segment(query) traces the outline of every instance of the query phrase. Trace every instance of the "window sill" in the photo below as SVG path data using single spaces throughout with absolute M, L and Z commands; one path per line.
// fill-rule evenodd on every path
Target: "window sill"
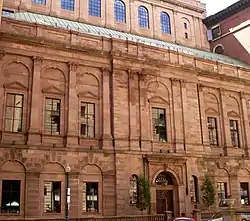
M 18 217 L 22 215 L 21 213 L 4 213 L 0 212 L 0 216 L 6 216 L 11 217 L 9 216 L 14 217 L 12 216 Z

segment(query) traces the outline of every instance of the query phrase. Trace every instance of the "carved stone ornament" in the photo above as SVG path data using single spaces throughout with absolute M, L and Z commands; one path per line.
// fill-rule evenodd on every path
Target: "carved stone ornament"
M 2 60 L 6 53 L 5 51 L 1 50 L 0 51 L 0 60 Z
M 180 82 L 180 79 L 175 78 L 171 78 L 171 83 L 172 81 L 173 86 L 178 86 Z
M 74 62 L 68 62 L 68 64 L 71 72 L 72 71 L 76 71 L 78 67 L 78 64 Z
M 247 100 L 249 95 L 250 94 L 248 94 L 244 92 L 240 92 L 240 98 L 243 99 Z
M 180 79 L 181 85 L 182 88 L 186 88 L 186 85 L 187 81 L 182 79 L 181 81 Z
M 203 92 L 204 85 L 200 84 L 198 84 L 198 90 L 199 92 Z
M 43 57 L 35 56 L 33 58 L 34 63 L 41 64 L 43 62 L 44 58 Z
M 103 76 L 109 76 L 111 72 L 111 69 L 107 67 L 102 67 L 101 70 L 103 72 Z

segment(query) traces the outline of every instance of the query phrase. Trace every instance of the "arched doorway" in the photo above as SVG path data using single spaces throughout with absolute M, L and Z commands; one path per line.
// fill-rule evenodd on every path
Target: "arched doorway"
M 172 173 L 164 171 L 159 174 L 158 175 L 155 180 L 156 190 L 156 210 L 157 214 L 163 214 L 167 211 L 171 211 L 173 215 L 173 217 L 177 215 L 179 210 L 178 203 L 178 187 L 177 182 L 175 178 Z

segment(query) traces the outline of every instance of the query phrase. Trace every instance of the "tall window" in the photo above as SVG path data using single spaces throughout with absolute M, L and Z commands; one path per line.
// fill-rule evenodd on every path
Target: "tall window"
M 240 183 L 240 187 L 241 203 L 243 205 L 249 205 L 250 201 L 249 200 L 249 183 L 245 182 L 241 182 L 243 183 Z
M 161 12 L 161 28 L 163 33 L 167 34 L 171 34 L 171 28 L 170 19 L 169 15 L 165 12 Z
M 218 182 L 217 185 L 217 189 L 218 197 L 219 205 L 220 207 L 225 206 L 226 206 L 226 204 L 225 200 L 227 197 L 227 183 L 222 182 Z
M 186 22 L 184 22 L 184 29 L 188 29 L 188 26 Z
M 138 179 L 136 175 L 132 175 L 130 178 L 130 204 L 136 204 L 138 200 Z
M 85 137 L 95 137 L 95 104 L 91 103 L 81 102 L 81 135 Z
M 5 113 L 5 131 L 17 132 L 21 132 L 22 130 L 22 124 L 23 106 L 23 95 L 15 94 L 8 93 L 7 96 L 6 106 Z
M 46 133 L 54 135 L 59 135 L 60 133 L 60 112 L 61 102 L 59 99 L 47 98 L 46 97 L 45 104 L 45 133 Z
M 86 212 L 98 212 L 99 208 L 98 201 L 98 183 L 96 182 L 85 182 L 87 183 L 83 183 L 83 211 Z
M 118 22 L 126 23 L 126 10 L 124 2 L 120 0 L 115 0 L 114 5 L 115 21 Z
M 217 26 L 213 28 L 212 31 L 212 37 L 213 39 L 218 38 L 221 34 L 220 26 Z
M 46 0 L 32 0 L 33 3 L 42 4 L 46 5 L 44 4 L 46 4 Z
M 21 181 L 19 180 L 2 180 L 2 188 L 1 207 L 1 213 L 20 213 L 20 197 L 21 185 Z
M 166 119 L 165 110 L 163 109 L 156 108 L 152 108 L 152 114 L 153 132 L 153 139 L 157 141 L 163 142 L 167 142 L 166 125 Z
M 148 11 L 144 6 L 140 6 L 138 9 L 138 10 L 139 26 L 143 28 L 149 29 L 149 20 Z
M 61 182 L 59 181 L 46 181 L 44 184 L 44 212 L 47 213 L 61 213 Z
M 238 147 L 240 146 L 239 137 L 238 122 L 237 120 L 230 120 L 230 128 L 231 140 L 232 144 L 234 147 Z
M 99 17 L 101 17 L 101 0 L 89 0 L 89 7 L 88 12 L 89 10 L 89 15 Z
M 208 131 L 209 135 L 209 139 L 210 145 L 218 145 L 218 136 L 217 123 L 217 119 L 213 117 L 208 117 L 207 119 Z

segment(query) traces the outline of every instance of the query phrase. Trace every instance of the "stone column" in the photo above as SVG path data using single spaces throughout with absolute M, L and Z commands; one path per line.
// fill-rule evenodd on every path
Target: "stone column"
M 210 145 L 208 136 L 208 132 L 207 121 L 205 111 L 204 96 L 203 89 L 203 85 L 198 85 L 198 94 L 200 107 L 200 111 L 201 123 L 202 133 L 203 145 Z
M 30 171 L 26 172 L 26 189 L 26 198 L 25 207 L 26 205 L 25 212 L 26 213 L 25 216 L 27 218 L 35 218 L 39 216 L 40 212 L 40 190 L 39 186 L 40 174 L 37 172 L 33 172 Z
M 174 147 L 175 152 L 179 153 L 184 151 L 183 144 L 184 137 L 183 130 L 183 122 L 182 105 L 181 92 L 180 85 L 180 81 L 177 79 L 172 78 L 171 80 L 172 84 L 172 90 L 173 116 L 174 129 L 173 134 L 174 132 L 174 138 L 173 142 L 175 143 L 175 149 Z
M 76 147 L 78 144 L 79 126 L 78 122 L 79 118 L 79 109 L 77 93 L 76 89 L 77 75 L 78 64 L 70 62 L 68 63 L 69 71 L 69 75 L 68 102 L 68 121 L 67 140 L 67 146 L 70 147 Z
M 245 155 L 248 156 L 249 156 L 249 148 L 250 140 L 249 131 L 250 131 L 249 124 L 248 113 L 247 106 L 247 102 L 246 95 L 245 93 L 241 93 L 241 99 L 242 115 L 243 118 L 242 123 L 243 121 L 242 130 L 244 139 L 245 147 Z
M 2 139 L 3 121 L 5 120 L 3 119 L 4 113 L 3 115 L 4 111 L 3 107 L 4 101 L 4 86 L 3 88 L 4 82 L 4 77 L 3 62 L 3 58 L 5 54 L 5 52 L 4 51 L 0 51 L 0 66 L 1 70 L 0 79 L 0 106 L 1 104 L 0 109 L 0 143 Z
M 43 102 L 41 102 L 41 89 L 40 85 L 41 79 L 41 73 L 43 58 L 39 57 L 33 57 L 33 75 L 32 84 L 31 103 L 30 120 L 30 124 L 28 132 L 28 144 L 31 145 L 40 144 L 41 142 L 41 133 L 41 119 L 42 113 L 41 115 L 42 106 Z
M 113 149 L 112 145 L 111 126 L 111 115 L 110 96 L 111 91 L 110 88 L 110 70 L 107 68 L 103 68 L 102 71 L 103 75 L 102 73 L 102 120 L 101 118 L 102 126 L 102 148 L 105 149 Z

